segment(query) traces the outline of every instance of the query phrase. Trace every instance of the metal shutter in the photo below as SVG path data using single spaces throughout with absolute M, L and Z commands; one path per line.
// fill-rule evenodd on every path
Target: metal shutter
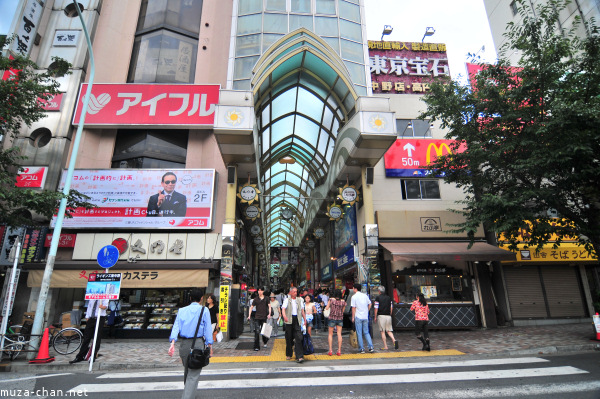
M 533 318 L 544 318 L 548 317 L 541 283 L 538 268 L 537 266 L 524 266 L 520 267 L 508 266 L 504 266 L 504 274 L 511 312 L 514 319 Z
M 585 317 L 585 312 L 580 287 L 578 280 L 576 268 L 568 266 L 542 266 L 541 269 L 550 313 L 550 317 Z

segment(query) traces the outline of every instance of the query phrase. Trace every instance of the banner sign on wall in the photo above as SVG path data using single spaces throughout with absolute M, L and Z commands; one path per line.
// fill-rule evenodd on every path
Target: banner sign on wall
M 49 229 L 46 227 L 36 229 L 32 228 L 28 228 L 25 233 L 23 240 L 23 246 L 21 252 L 20 262 L 25 263 L 40 262 L 44 260 L 46 250 L 44 246 L 44 241 Z
M 430 80 L 444 77 L 449 79 L 450 75 L 445 44 L 413 42 L 368 41 L 370 66 L 373 93 L 416 94 L 422 94 L 428 92 Z
M 27 0 L 21 14 L 17 21 L 15 38 L 11 46 L 12 51 L 26 57 L 29 55 L 34 44 L 36 34 L 43 12 L 43 5 L 44 1 L 32 0 Z
M 456 142 L 452 140 L 412 139 L 397 139 L 384 155 L 384 162 L 386 173 L 386 177 L 421 177 L 428 176 L 432 173 L 424 168 L 436 160 L 438 156 L 452 153 L 451 147 Z M 463 145 L 457 150 L 461 153 L 466 147 Z
M 152 170 L 111 169 L 107 170 L 75 170 L 72 181 L 71 188 L 91 197 L 89 201 L 98 207 L 91 209 L 78 208 L 72 211 L 73 218 L 64 218 L 63 227 L 100 228 L 105 227 L 135 229 L 191 229 L 196 228 L 207 229 L 212 227 L 215 177 L 216 173 L 214 169 L 194 169 Z M 64 186 L 66 174 L 63 170 L 60 188 Z M 54 227 L 56 218 L 53 218 L 51 226 Z
M 85 123 L 86 128 L 93 127 L 116 127 L 129 125 L 144 126 L 196 127 L 201 126 L 212 127 L 214 123 L 215 108 L 219 100 L 220 85 L 146 84 L 94 84 L 90 98 Z M 84 97 L 87 90 L 87 84 L 82 84 L 77 102 L 77 106 L 73 120 L 74 126 L 79 123 Z
M 2 249 L 0 251 L 0 265 L 12 266 L 14 262 L 10 260 L 10 253 L 12 248 L 16 243 L 17 238 L 22 238 L 26 228 L 20 227 L 7 227 L 2 245 Z
M 227 332 L 228 328 L 228 312 L 229 290 L 230 286 L 226 285 L 220 285 L 219 306 L 219 326 L 218 326 L 221 330 L 221 332 Z
M 25 188 L 43 188 L 44 186 L 48 171 L 48 167 L 23 166 L 17 174 L 15 186 Z

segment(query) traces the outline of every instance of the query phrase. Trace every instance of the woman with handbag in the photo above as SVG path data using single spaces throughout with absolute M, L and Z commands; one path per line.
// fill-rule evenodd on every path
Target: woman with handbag
M 179 309 L 171 332 L 170 339 L 171 344 L 168 352 L 169 356 L 173 356 L 175 349 L 175 342 L 180 340 L 179 354 L 185 368 L 184 377 L 185 384 L 182 399 L 190 399 L 195 398 L 198 385 L 199 378 L 202 368 L 189 368 L 188 358 L 194 349 L 205 351 L 207 346 L 210 351 L 210 356 L 213 356 L 212 344 L 211 321 L 209 312 L 201 304 L 202 298 L 204 294 L 204 289 L 195 288 L 191 290 L 190 297 L 192 303 L 189 306 Z
M 306 325 L 308 335 L 312 337 L 312 328 L 315 324 L 316 308 L 314 302 L 310 301 L 312 300 L 311 295 L 307 294 L 304 298 L 305 302 Z
M 214 334 L 217 328 L 218 319 L 218 315 L 219 311 L 216 298 L 214 294 L 208 294 L 206 300 L 206 306 L 211 318 L 212 332 L 214 336 Z
M 271 318 L 270 312 L 271 308 L 270 304 L 264 294 L 264 288 L 260 287 L 258 290 L 258 294 L 256 298 L 255 297 L 252 304 L 256 309 L 256 313 L 254 319 L 254 331 L 255 335 L 254 346 L 254 351 L 260 351 L 260 345 L 259 340 L 263 324 L 269 319 Z M 263 344 L 266 349 L 269 337 L 263 336 Z M 247 320 L 251 320 L 251 315 L 249 315 Z
M 418 338 L 423 344 L 422 351 L 430 351 L 430 342 L 428 332 L 428 316 L 430 312 L 427 303 L 423 294 L 419 293 L 416 297 L 416 300 L 412 304 L 410 310 L 415 312 L 415 332 Z
M 341 357 L 342 337 L 342 331 L 344 311 L 346 303 L 342 298 L 342 294 L 339 289 L 334 291 L 333 298 L 329 298 L 328 304 L 324 310 L 324 314 L 328 321 L 329 333 L 328 338 L 329 350 L 328 355 L 331 356 L 333 355 L 332 349 L 333 335 L 334 328 L 337 328 L 338 348 L 337 355 Z

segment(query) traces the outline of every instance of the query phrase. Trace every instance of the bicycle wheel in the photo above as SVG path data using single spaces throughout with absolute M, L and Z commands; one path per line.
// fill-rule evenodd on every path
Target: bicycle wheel
M 8 357 L 11 361 L 17 358 L 21 352 L 24 346 L 24 344 L 20 342 L 12 342 L 10 343 L 5 345 L 3 349 L 4 354 Z
M 70 327 L 60 330 L 54 337 L 52 343 L 54 350 L 58 353 L 62 355 L 70 354 L 78 350 L 81 346 L 83 338 L 83 335 L 79 329 Z

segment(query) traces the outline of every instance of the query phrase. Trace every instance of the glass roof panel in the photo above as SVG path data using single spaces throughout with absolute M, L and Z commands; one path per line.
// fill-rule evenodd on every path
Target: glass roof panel
M 321 78 L 331 87 L 334 83 L 337 77 L 336 72 L 328 65 L 322 60 L 311 53 L 306 53 L 306 57 L 304 63 L 306 68 L 317 73 L 320 78 Z
M 321 120 L 324 105 L 322 100 L 302 87 L 298 88 L 298 105 L 302 108 L 297 111 L 304 114 L 317 121 Z
M 284 138 L 292 133 L 294 128 L 294 119 L 295 119 L 294 115 L 291 115 L 278 121 L 273 124 L 271 130 L 272 134 L 271 135 L 272 140 L 271 141 L 272 145 L 277 143 Z
M 297 88 L 292 88 L 282 93 L 273 99 L 272 103 L 273 120 L 280 116 L 294 111 L 296 104 Z

